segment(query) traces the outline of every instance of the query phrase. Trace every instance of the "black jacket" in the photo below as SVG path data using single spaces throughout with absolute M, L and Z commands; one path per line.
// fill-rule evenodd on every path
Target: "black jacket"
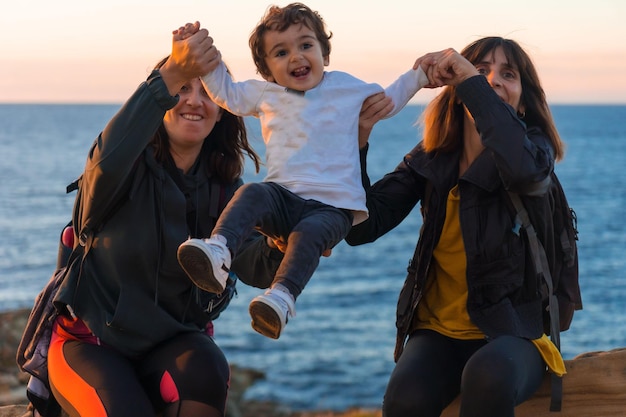
M 165 112 L 177 103 L 178 97 L 171 97 L 158 73 L 154 72 L 127 101 L 98 137 L 90 151 L 80 185 L 80 204 L 75 206 L 73 219 L 78 234 L 95 228 L 94 233 L 85 233 L 82 237 L 88 251 L 84 260 L 74 265 L 55 300 L 58 305 L 68 305 L 104 343 L 129 356 L 142 354 L 161 342 L 181 332 L 202 331 L 209 320 L 199 302 L 198 291 L 178 263 L 176 255 L 178 246 L 189 237 L 186 197 L 164 166 L 155 160 L 150 142 L 162 122 Z M 257 235 L 249 240 L 233 261 L 232 270 L 248 283 L 266 274 L 270 283 L 281 258 L 279 253 L 268 248 L 263 238 Z M 211 180 L 200 160 L 193 174 L 185 178 L 196 207 L 199 237 L 208 237 L 216 219 L 209 217 L 210 208 Z M 224 184 L 226 202 L 242 183 L 240 179 L 231 184 Z
M 522 194 L 524 201 L 532 206 L 533 218 L 545 219 L 537 228 L 542 237 L 551 233 L 550 205 L 546 194 L 554 164 L 549 140 L 539 129 L 526 127 L 511 107 L 500 100 L 483 76 L 475 76 L 458 85 L 457 93 L 473 117 L 485 149 L 462 176 L 457 177 L 461 151 L 425 153 L 420 143 L 408 154 L 397 168 L 370 187 L 365 179 L 369 219 L 353 228 L 346 240 L 351 246 L 373 241 L 398 225 L 421 200 L 423 221 L 414 255 L 409 264 L 408 274 L 398 302 L 396 361 L 410 332 L 414 314 L 421 299 L 431 264 L 433 251 L 437 244 L 444 224 L 448 191 L 458 183 L 460 195 L 460 222 L 467 258 L 468 312 L 473 322 L 490 338 L 505 334 L 534 339 L 540 337 L 543 331 L 540 284 L 533 270 L 524 239 L 514 232 L 514 213 L 505 197 L 507 189 Z M 428 189 L 428 206 L 422 203 Z

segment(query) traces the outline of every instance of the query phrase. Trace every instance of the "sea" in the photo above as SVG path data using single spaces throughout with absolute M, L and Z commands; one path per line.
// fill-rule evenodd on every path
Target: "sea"
M 279 402 L 294 410 L 344 410 L 354 407 L 380 408 L 388 378 L 394 366 L 395 311 L 398 294 L 405 278 L 407 262 L 413 253 L 421 223 L 419 212 L 416 208 L 398 227 L 373 243 L 357 247 L 339 244 L 328 258 L 323 258 L 318 269 L 297 302 L 297 315 L 291 319 L 279 341 L 268 339 L 251 330 L 247 308 L 249 301 L 261 291 L 239 283 L 237 296 L 215 323 L 215 339 L 231 363 L 261 371 L 266 375 L 246 392 L 246 399 Z M 65 187 L 82 172 L 88 147 L 121 105 L 103 105 L 1 104 L 0 109 L 0 312 L 32 306 L 35 297 L 49 278 L 55 266 L 60 231 L 70 217 L 75 194 L 66 194 Z M 562 334 L 562 353 L 567 360 L 585 352 L 604 351 L 626 346 L 626 105 L 551 105 L 557 128 L 567 145 L 566 158 L 555 168 L 578 219 L 580 278 L 584 310 L 576 312 L 571 328 Z M 408 106 L 392 118 L 378 123 L 371 136 L 368 166 L 370 177 L 375 180 L 392 170 L 419 140 L 421 130 L 416 123 L 424 105 Z M 263 146 L 257 119 L 248 119 L 252 144 L 262 154 Z M 244 176 L 246 182 L 263 180 L 264 171 L 257 175 L 249 164 Z

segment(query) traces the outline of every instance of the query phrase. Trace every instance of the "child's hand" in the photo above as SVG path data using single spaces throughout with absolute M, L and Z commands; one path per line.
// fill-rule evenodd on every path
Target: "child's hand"
M 479 74 L 474 65 L 452 48 L 449 48 L 444 50 L 427 54 L 417 59 L 413 67 L 416 70 L 420 65 L 428 77 L 429 83 L 425 88 L 433 88 L 448 85 L 457 85 L 464 80 L 470 77 Z
M 449 47 L 448 49 L 441 51 L 438 58 L 436 58 L 435 71 L 433 71 L 444 85 L 456 85 L 471 77 L 479 74 L 479 73 L 475 66 L 469 61 L 455 50 Z
M 173 31 L 172 50 L 170 55 L 167 60 L 160 69 L 161 75 L 166 84 L 171 95 L 175 95 L 185 83 L 194 78 L 200 77 L 214 70 L 218 66 L 221 61 L 221 55 L 214 45 L 207 29 L 201 28 L 199 22 L 189 23 Z
M 219 61 L 219 53 L 213 44 L 213 40 L 206 29 L 201 29 L 199 21 L 194 23 L 189 23 L 172 32 L 173 36 L 172 45 L 172 51 L 167 64 L 174 64 L 187 80 L 206 74 L 215 68 L 215 63 Z
M 182 26 L 172 32 L 173 33 L 174 41 L 183 40 L 187 39 L 200 30 L 200 23 L 197 21 L 193 23 L 188 23 L 184 26 Z
M 413 69 L 416 70 L 420 67 L 428 77 L 429 83 L 423 88 L 434 88 L 442 86 L 441 80 L 436 77 L 434 73 L 434 68 L 437 62 L 438 53 L 429 53 L 417 59 L 413 66 Z
M 209 35 L 208 30 L 200 27 L 200 23 L 197 21 L 194 23 L 188 23 L 173 31 L 173 39 L 172 58 L 184 57 L 187 65 L 196 64 L 203 65 L 204 71 L 199 75 L 201 76 L 215 69 L 221 60 L 221 55 L 213 43 L 213 39 Z M 182 61 L 182 58 L 177 61 Z

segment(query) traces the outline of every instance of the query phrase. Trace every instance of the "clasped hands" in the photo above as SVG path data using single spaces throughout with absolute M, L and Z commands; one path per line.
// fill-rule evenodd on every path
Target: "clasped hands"
M 201 76 L 213 70 L 221 60 L 221 54 L 214 44 L 208 30 L 200 27 L 200 23 L 197 21 L 193 23 L 188 23 L 173 31 L 173 45 L 170 59 L 175 63 L 191 78 Z M 418 58 L 412 68 L 416 70 L 420 65 L 427 76 L 430 83 L 425 88 L 435 88 L 447 85 L 456 85 L 468 78 L 478 74 L 474 65 L 452 48 L 448 48 L 441 51 L 428 53 Z

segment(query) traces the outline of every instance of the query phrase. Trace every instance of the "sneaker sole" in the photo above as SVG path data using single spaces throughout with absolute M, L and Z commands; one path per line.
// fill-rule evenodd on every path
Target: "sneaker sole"
M 222 284 L 213 273 L 213 267 L 206 254 L 202 249 L 190 245 L 186 245 L 179 248 L 177 255 L 179 263 L 194 284 L 204 291 L 218 294 L 223 292 L 226 284 Z
M 249 313 L 252 319 L 251 325 L 253 329 L 264 336 L 274 339 L 278 339 L 281 333 L 282 325 L 280 317 L 272 307 L 262 302 L 253 300 L 249 306 Z

